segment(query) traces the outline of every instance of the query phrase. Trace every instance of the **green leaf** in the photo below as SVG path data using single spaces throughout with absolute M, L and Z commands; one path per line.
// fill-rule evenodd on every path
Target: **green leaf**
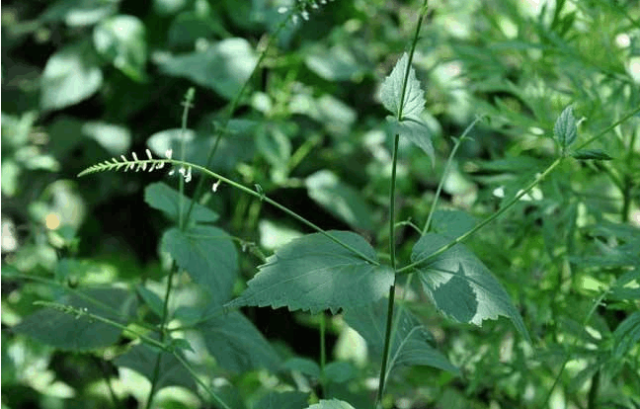
M 180 209 L 180 200 L 183 199 L 183 211 L 185 215 L 191 203 L 191 199 L 183 195 L 162 182 L 156 182 L 145 187 L 145 200 L 150 206 L 163 212 L 174 222 L 178 222 Z M 208 223 L 215 222 L 219 217 L 217 213 L 203 205 L 196 203 L 191 214 L 190 219 L 198 223 Z
M 51 5 L 39 18 L 42 22 L 63 21 L 70 27 L 80 27 L 95 24 L 117 11 L 118 6 L 118 2 L 114 1 L 107 1 L 107 2 L 91 0 L 60 0 Z
M 329 400 L 320 400 L 319 403 L 309 406 L 305 409 L 355 409 L 350 404 L 344 401 L 335 399 Z
M 447 358 L 431 345 L 433 338 L 427 328 L 409 311 L 404 306 L 394 310 L 394 322 L 397 326 L 393 334 L 389 354 L 388 370 L 387 375 L 391 373 L 395 368 L 403 366 L 420 365 L 430 366 L 448 371 L 459 375 L 459 370 L 449 362 Z M 380 356 L 383 351 L 386 328 L 387 299 L 383 299 L 372 305 L 346 311 L 344 320 L 366 340 L 372 356 Z
M 163 316 L 164 308 L 164 304 L 161 298 L 156 294 L 150 290 L 139 284 L 136 288 L 137 292 L 146 304 L 148 305 L 152 312 L 156 314 L 156 316 L 161 318 Z
M 219 42 L 203 52 L 198 52 L 177 56 L 171 56 L 158 62 L 161 71 L 169 75 L 187 78 L 202 86 L 212 89 L 225 98 L 232 99 L 248 79 L 257 61 L 254 51 L 246 40 L 242 38 L 230 38 Z
M 310 197 L 337 217 L 346 222 L 354 228 L 366 230 L 372 230 L 374 227 L 372 212 L 368 204 L 357 190 L 350 186 L 341 182 L 335 174 L 328 170 L 321 170 L 308 177 L 305 182 Z
M 180 267 L 188 272 L 194 281 L 209 290 L 214 299 L 221 303 L 229 299 L 237 274 L 237 253 L 235 247 L 228 234 L 219 228 L 207 226 L 192 226 L 185 231 L 175 228 L 170 228 L 162 237 L 162 248 L 170 253 Z
M 564 149 L 570 146 L 575 140 L 577 136 L 577 129 L 576 120 L 573 114 L 573 106 L 568 106 L 563 111 L 558 118 L 554 126 L 554 133 L 557 140 L 561 147 Z
M 94 46 L 98 52 L 118 69 L 133 80 L 140 81 L 145 78 L 145 68 L 147 57 L 147 53 L 145 35 L 145 26 L 137 17 L 126 15 L 117 15 L 103 21 L 94 28 L 93 37 Z
M 289 370 L 296 371 L 311 377 L 316 378 L 320 378 L 321 372 L 319 365 L 315 362 L 309 359 L 303 358 L 294 357 L 287 360 L 283 365 L 283 367 Z
M 381 98 L 384 106 L 388 110 L 397 118 L 403 119 L 406 117 L 417 117 L 422 113 L 425 104 L 424 93 L 420 88 L 420 84 L 415 75 L 415 70 L 411 67 L 407 81 L 404 97 L 402 100 L 403 85 L 405 74 L 409 60 L 409 55 L 405 52 L 393 69 L 390 75 L 386 78 L 381 87 Z
M 298 409 L 308 404 L 309 394 L 302 392 L 270 392 L 258 401 L 251 409 Z
M 396 117 L 388 116 L 387 119 L 390 123 L 393 134 L 398 134 L 402 137 L 406 137 L 408 140 L 421 149 L 428 155 L 433 163 L 435 160 L 435 155 L 433 146 L 431 140 L 432 133 L 426 122 L 425 122 L 420 118 L 409 116 L 411 117 L 405 117 L 399 122 Z
M 636 311 L 625 319 L 622 323 L 620 323 L 614 332 L 615 346 L 614 353 L 618 359 L 626 355 L 628 351 L 640 341 L 640 311 Z
M 312 48 L 312 52 L 305 57 L 305 63 L 309 69 L 321 77 L 329 81 L 344 81 L 351 80 L 355 77 L 363 75 L 364 69 L 358 64 L 351 51 L 342 46 L 335 46 L 330 49 L 319 46 Z
M 353 308 L 373 302 L 383 297 L 388 291 L 393 282 L 394 276 L 393 272 L 389 267 L 372 265 L 319 232 L 293 240 L 275 252 L 259 270 L 255 277 L 248 282 L 248 287 L 240 297 L 227 304 L 231 308 L 246 306 L 269 306 L 276 308 L 286 306 L 291 310 L 308 310 L 314 313 L 327 309 L 335 313 L 341 308 Z M 368 257 L 376 259 L 375 250 L 360 236 L 352 232 L 330 231 L 329 234 L 356 249 Z
M 458 210 L 436 210 L 433 215 L 432 224 L 432 231 L 454 238 L 460 236 L 473 228 L 476 224 L 476 220 L 466 212 Z
M 158 390 L 168 386 L 182 386 L 190 390 L 196 390 L 197 388 L 194 379 L 188 371 L 173 354 L 157 350 L 145 344 L 141 344 L 135 346 L 125 354 L 120 356 L 113 360 L 115 365 L 129 368 L 134 370 L 150 380 L 154 378 L 154 371 L 157 358 L 160 352 L 162 356 L 160 364 L 159 376 L 156 385 Z
M 93 50 L 87 41 L 83 41 L 65 47 L 51 56 L 47 62 L 41 80 L 41 107 L 46 110 L 64 108 L 75 104 L 89 97 L 97 91 L 102 85 L 103 77 Z
M 44 308 L 24 318 L 22 322 L 12 329 L 16 332 L 29 336 L 43 343 L 54 347 L 58 349 L 84 352 L 106 347 L 115 344 L 118 340 L 122 330 L 102 322 L 95 322 L 84 316 L 78 317 L 48 308 Z M 71 306 L 82 310 L 86 308 L 87 312 L 125 324 L 125 320 L 121 317 L 133 315 L 135 308 L 135 298 L 129 293 L 120 289 L 92 289 L 65 296 L 58 300 L 59 303 Z M 94 301 L 88 301 L 87 297 Z
M 600 149 L 586 149 L 584 150 L 579 150 L 571 153 L 571 156 L 578 160 L 612 160 L 613 158 L 606 153 Z
M 490 319 L 496 319 L 500 316 L 504 316 L 510 319 L 522 335 L 529 341 L 529 336 L 521 317 L 504 289 L 487 268 L 463 244 L 458 244 L 427 263 L 422 264 L 416 268 L 424 289 L 438 309 L 447 316 L 459 322 L 481 325 L 483 320 Z M 449 243 L 450 239 L 438 234 L 425 234 L 414 246 L 411 257 L 413 262 L 423 259 L 433 253 L 441 247 Z
M 219 365 L 230 371 L 240 373 L 259 368 L 266 368 L 274 372 L 279 368 L 280 358 L 271 345 L 245 316 L 236 311 L 211 319 L 197 326 L 201 333 L 208 351 L 215 357 Z
M 327 382 L 334 383 L 344 383 L 349 381 L 355 378 L 358 374 L 358 370 L 352 363 L 343 361 L 335 361 L 337 362 L 332 362 L 326 365 L 325 370 L 325 377 Z

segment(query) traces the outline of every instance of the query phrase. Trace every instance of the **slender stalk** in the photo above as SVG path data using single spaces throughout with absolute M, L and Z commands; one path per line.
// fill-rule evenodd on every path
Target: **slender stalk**
M 478 116 L 465 130 L 461 136 L 457 139 L 455 144 L 449 156 L 438 185 L 434 199 L 426 222 L 424 227 L 422 231 L 422 235 L 426 234 L 430 228 L 433 215 L 437 206 L 437 203 L 441 193 L 447 175 L 449 171 L 454 157 L 462 143 L 468 139 L 467 135 L 473 128 L 482 118 L 482 116 Z
M 203 381 L 202 381 L 198 375 L 189 364 L 178 352 L 179 351 L 174 351 L 173 355 L 187 370 L 199 385 L 212 397 L 216 404 L 220 406 L 224 409 L 232 409 Z
M 393 323 L 396 282 L 397 275 L 394 274 L 394 281 L 389 290 L 386 323 L 385 337 L 376 403 L 379 408 L 381 404 L 386 382 L 387 369 Z M 389 241 L 390 263 L 395 274 L 397 268 L 396 253 L 395 230 L 395 214 L 397 165 L 398 149 L 400 135 L 396 133 L 394 140 L 392 162 L 392 169 L 389 198 Z M 403 111 L 408 79 L 411 70 L 411 66 L 423 19 L 426 13 L 428 0 L 424 0 L 417 24 L 410 50 L 408 61 L 403 80 L 400 102 L 396 120 L 401 121 L 403 117 Z
M 326 380 L 325 377 L 326 355 L 326 318 L 324 312 L 320 312 L 320 366 L 320 374 L 321 372 L 320 383 L 321 387 L 322 397 L 326 394 L 324 389 Z
M 638 132 L 637 130 L 632 133 L 628 149 L 627 159 L 626 157 L 627 167 L 626 171 L 623 177 L 623 187 L 622 191 L 623 197 L 623 205 L 621 211 L 621 222 L 626 223 L 630 216 L 630 211 L 632 198 L 631 195 L 633 184 L 631 173 L 633 161 L 635 155 L 634 146 Z
M 587 409 L 597 409 L 597 401 L 600 384 L 601 373 L 599 369 L 591 378 L 591 386 L 589 390 L 588 397 L 588 404 Z
M 457 244 L 465 240 L 479 230 L 497 218 L 517 202 L 537 185 L 562 162 L 563 158 L 561 157 L 553 162 L 550 166 L 524 189 L 521 191 L 511 200 L 495 213 L 488 217 L 473 228 L 440 248 L 433 253 L 408 265 L 397 270 L 397 274 L 408 274 L 416 267 L 435 258 Z

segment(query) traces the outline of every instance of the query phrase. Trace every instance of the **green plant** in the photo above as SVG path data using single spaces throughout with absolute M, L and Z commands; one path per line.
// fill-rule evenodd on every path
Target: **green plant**
M 391 374 L 416 370 L 411 366 L 435 367 L 446 373 L 431 372 L 434 388 L 464 380 L 471 395 L 482 387 L 482 377 L 469 372 L 472 365 L 457 358 L 455 364 L 437 348 L 427 323 L 439 311 L 453 323 L 476 324 L 503 316 L 511 320 L 526 342 L 517 342 L 518 357 L 510 370 L 533 383 L 528 325 L 535 327 L 534 347 L 542 346 L 541 320 L 524 321 L 507 292 L 481 260 L 495 265 L 492 252 L 464 242 L 476 238 L 478 232 L 510 209 L 521 218 L 506 221 L 533 230 L 542 222 L 545 246 L 552 261 L 570 266 L 591 262 L 625 271 L 614 280 L 597 286 L 598 296 L 595 302 L 580 300 L 590 308 L 581 324 L 565 323 L 572 340 L 566 341 L 564 332 L 552 334 L 559 349 L 548 348 L 545 359 L 565 361 L 538 384 L 538 398 L 527 405 L 546 407 L 572 356 L 590 354 L 582 341 L 599 342 L 597 358 L 581 372 L 581 379 L 592 378 L 586 405 L 596 408 L 602 371 L 620 372 L 635 367 L 631 359 L 623 359 L 638 339 L 638 313 L 627 315 L 606 338 L 597 341 L 586 330 L 605 299 L 616 302 L 622 311 L 632 309 L 638 270 L 627 268 L 637 255 L 632 251 L 637 242 L 634 228 L 608 225 L 603 219 L 590 234 L 596 247 L 604 251 L 604 259 L 590 260 L 574 247 L 579 209 L 565 190 L 574 167 L 592 167 L 609 174 L 624 196 L 620 219 L 627 221 L 632 204 L 635 133 L 629 138 L 628 169 L 620 174 L 603 162 L 612 158 L 603 150 L 583 149 L 637 115 L 639 109 L 627 109 L 615 122 L 601 118 L 584 142 L 577 138 L 578 123 L 571 107 L 564 109 L 553 126 L 555 148 L 538 142 L 546 155 L 526 163 L 527 169 L 506 161 L 481 164 L 485 169 L 517 175 L 506 180 L 501 203 L 488 202 L 480 222 L 461 210 L 443 212 L 437 205 L 448 177 L 455 169 L 455 155 L 474 139 L 468 137 L 480 117 L 454 142 L 445 167 L 438 169 L 423 93 L 412 66 L 427 8 L 423 2 L 410 49 L 396 63 L 380 89 L 383 106 L 391 113 L 387 125 L 392 134 L 389 184 L 384 189 L 380 215 L 388 205 L 388 229 L 372 238 L 350 231 L 324 230 L 316 223 L 270 197 L 279 187 L 297 183 L 289 174 L 319 142 L 311 136 L 294 151 L 276 131 L 266 138 L 257 124 L 235 116 L 259 67 L 269 59 L 270 42 L 288 27 L 283 19 L 240 83 L 230 89 L 218 78 L 211 85 L 231 100 L 225 111 L 217 117 L 215 135 L 205 155 L 186 123 L 195 97 L 193 88 L 185 96 L 181 131 L 150 140 L 144 155 L 123 156 L 91 166 L 79 175 L 108 171 L 164 171 L 179 175 L 177 191 L 162 183 L 151 183 L 145 190 L 145 200 L 152 208 L 162 211 L 174 224 L 164 232 L 160 246 L 169 257 L 165 287 L 154 293 L 160 274 L 145 276 L 132 293 L 115 288 L 77 287 L 77 278 L 92 268 L 75 258 L 74 234 L 60 238 L 61 253 L 68 255 L 57 262 L 54 278 L 24 273 L 20 267 L 3 271 L 4 278 L 28 279 L 45 284 L 55 302 L 36 301 L 47 308 L 27 316 L 14 330 L 64 350 L 83 351 L 112 348 L 121 335 L 129 339 L 125 348 L 114 350 L 116 366 L 132 368 L 152 381 L 145 403 L 150 408 L 160 389 L 175 384 L 196 392 L 198 383 L 208 398 L 219 407 L 243 407 L 232 394 L 233 388 L 210 381 L 216 374 L 243 373 L 262 367 L 285 378 L 282 368 L 318 381 L 318 387 L 311 399 L 339 397 L 341 401 L 322 400 L 311 409 L 370 405 L 365 392 L 352 398 L 346 385 L 366 373 L 343 361 L 327 362 L 326 341 L 328 326 L 324 311 L 343 312 L 344 321 L 365 339 L 377 360 L 376 405 L 390 407 L 394 396 L 403 396 L 399 386 L 385 397 Z M 320 364 L 293 356 L 281 366 L 280 355 L 238 309 L 249 305 L 309 311 L 320 329 Z M 403 181 L 397 174 L 402 153 L 417 156 L 414 150 L 400 148 L 407 139 L 428 155 L 430 165 L 420 169 L 439 174 L 437 189 L 424 215 L 416 206 L 412 220 L 427 219 L 422 228 L 396 214 Z M 375 230 L 380 224 L 365 216 L 369 210 L 353 189 L 330 173 L 319 171 L 304 181 L 311 197 L 358 231 Z M 315 233 L 304 235 L 278 247 L 272 256 L 265 257 L 261 248 L 245 238 L 265 204 L 274 207 Z M 255 133 L 270 175 L 262 177 L 259 164 L 237 171 L 247 184 L 211 168 L 224 141 L 232 140 L 241 132 Z M 223 221 L 210 204 L 226 184 L 241 193 L 230 217 L 240 234 L 211 224 Z M 309 393 L 261 391 L 251 407 L 302 407 L 309 404 Z M 534 124 L 546 129 L 552 127 L 524 118 L 524 114 L 497 104 L 502 109 L 483 107 L 491 121 L 512 123 L 519 129 Z M 560 291 L 567 285 L 560 268 L 555 295 L 549 296 L 555 317 L 562 317 L 560 304 L 573 293 Z M 239 263 L 253 265 L 253 257 L 262 263 L 244 291 L 238 289 Z M 180 69 L 186 61 L 175 61 L 164 69 L 197 81 L 209 81 Z M 506 248 L 533 239 L 506 224 L 510 236 Z M 531 296 L 519 307 L 530 314 L 547 307 Z M 527 202 L 541 190 L 548 201 L 533 205 L 534 216 L 527 215 Z M 195 340 L 203 338 L 208 352 L 216 359 L 216 366 L 204 357 Z M 191 199 L 186 195 L 188 182 L 198 173 L 201 177 Z M 550 114 L 541 102 L 532 108 L 538 119 Z M 560 18 L 561 1 L 553 24 L 565 27 L 571 17 Z M 519 257 L 504 253 L 504 258 L 536 257 L 537 245 L 530 244 L 531 252 Z M 370 242 L 388 242 L 388 254 L 376 250 Z M 308 11 L 294 7 L 287 10 L 289 19 Z M 410 301 L 416 298 L 429 299 L 436 310 L 424 310 L 429 303 Z M 509 329 L 503 327 L 493 337 L 511 337 Z M 251 257 L 238 254 L 235 243 L 250 251 Z M 124 72 L 131 74 L 141 70 L 132 62 Z M 489 243 L 507 239 L 487 233 Z M 472 331 L 442 324 L 459 334 Z M 498 382 L 508 375 L 495 373 L 489 378 Z M 548 42 L 560 46 L 561 40 L 549 35 Z M 193 361 L 186 360 L 187 351 L 195 352 Z M 578 113 L 586 109 L 576 98 Z M 565 244 L 571 251 L 557 253 Z M 601 320 L 597 329 L 607 334 Z M 548 214 L 563 214 L 551 221 Z M 600 238 L 615 237 L 614 243 Z

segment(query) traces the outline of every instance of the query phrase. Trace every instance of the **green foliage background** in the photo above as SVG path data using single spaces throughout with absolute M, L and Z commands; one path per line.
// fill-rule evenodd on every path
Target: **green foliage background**
M 135 152 L 143 159 L 146 148 L 161 158 L 167 150 L 203 166 L 218 133 L 224 131 L 210 168 L 246 186 L 255 187 L 327 230 L 354 230 L 370 244 L 344 237 L 381 259 L 388 257 L 388 200 L 394 131 L 429 135 L 433 151 L 401 138 L 397 182 L 398 258 L 407 262 L 428 246 L 412 226 L 423 228 L 454 141 L 479 114 L 484 117 L 461 145 L 443 182 L 443 195 L 432 220 L 432 237 L 456 237 L 501 207 L 559 155 L 569 153 L 584 160 L 566 160 L 522 201 L 466 242 L 469 254 L 494 274 L 523 317 L 522 323 L 501 319 L 471 326 L 433 291 L 427 296 L 419 288 L 430 285 L 423 271 L 399 284 L 406 296 L 398 315 L 420 330 L 395 334 L 412 348 L 392 351 L 395 361 L 383 404 L 389 408 L 640 408 L 640 118 L 640 6 L 633 0 L 479 1 L 431 1 L 412 63 L 422 86 L 427 105 L 411 110 L 422 124 L 418 131 L 387 122 L 381 84 L 408 47 L 422 2 L 362 0 L 308 3 L 309 20 L 289 21 L 278 9 L 301 7 L 296 1 L 171 0 L 125 1 L 58 0 L 2 3 L 2 408 L 145 407 L 159 350 L 108 324 L 34 305 L 35 300 L 55 301 L 92 312 L 152 338 L 164 312 L 164 291 L 172 259 L 191 274 L 178 276 L 168 308 L 178 357 L 164 353 L 156 383 L 155 408 L 207 408 L 214 404 L 177 357 L 188 359 L 197 375 L 231 408 L 349 407 L 317 398 L 340 399 L 357 408 L 371 408 L 380 364 L 385 304 L 357 310 L 358 295 L 335 303 L 355 307 L 344 314 L 327 314 L 328 365 L 320 370 L 318 298 L 312 293 L 296 307 L 316 313 L 250 307 L 222 315 L 218 306 L 241 295 L 235 305 L 252 305 L 249 281 L 259 269 L 266 274 L 283 244 L 313 231 L 258 199 L 221 184 L 194 207 L 188 234 L 179 229 L 178 179 L 167 171 L 102 173 L 79 179 L 76 174 L 95 163 Z M 192 86 L 196 90 L 186 132 L 181 132 L 183 95 Z M 246 83 L 231 121 L 228 108 Z M 313 235 L 302 244 L 324 249 Z M 515 329 L 523 324 L 531 337 L 530 343 Z M 554 142 L 554 133 L 567 135 L 566 145 Z M 184 194 L 192 198 L 195 182 L 185 185 Z M 588 143 L 579 153 L 564 148 Z M 635 115 L 610 128 L 635 109 Z

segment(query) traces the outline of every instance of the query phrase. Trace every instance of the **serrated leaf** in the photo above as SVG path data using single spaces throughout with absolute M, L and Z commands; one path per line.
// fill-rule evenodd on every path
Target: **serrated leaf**
M 275 372 L 280 364 L 280 358 L 271 345 L 245 316 L 235 311 L 211 319 L 197 326 L 201 333 L 208 351 L 215 357 L 219 365 L 230 371 L 240 373 L 259 368 L 266 368 Z
M 496 319 L 500 316 L 505 316 L 513 322 L 519 332 L 529 341 L 529 335 L 517 310 L 513 305 L 507 293 L 496 279 L 477 257 L 462 244 L 458 244 L 427 263 L 423 263 L 416 268 L 424 289 L 435 305 L 442 313 L 454 320 L 465 323 L 473 323 L 480 326 L 485 319 Z M 438 234 L 425 234 L 414 246 L 411 257 L 413 262 L 423 259 L 433 253 L 441 247 L 449 243 L 450 239 Z
M 575 140 L 577 136 L 577 129 L 576 120 L 573 114 L 573 106 L 568 106 L 563 111 L 558 118 L 554 126 L 554 133 L 558 142 L 563 149 L 569 147 Z
M 137 17 L 128 15 L 117 15 L 103 21 L 94 28 L 93 36 L 93 40 L 96 50 L 116 68 L 133 80 L 140 81 L 145 78 L 145 67 L 147 59 L 147 52 L 145 36 L 145 26 Z
M 192 226 L 185 231 L 175 228 L 170 228 L 162 237 L 162 248 L 171 254 L 180 268 L 186 270 L 193 280 L 207 289 L 217 302 L 221 303 L 229 299 L 237 274 L 237 251 L 228 234 L 219 228 L 207 226 Z
M 162 353 L 159 374 L 156 384 L 158 390 L 168 386 L 182 386 L 190 390 L 196 390 L 196 385 L 194 380 L 188 371 L 173 354 L 164 352 L 159 352 L 155 349 L 150 347 L 146 344 L 141 344 L 135 346 L 125 354 L 120 356 L 113 360 L 114 364 L 132 369 L 144 376 L 151 381 L 154 376 L 154 371 L 158 353 Z
M 424 94 L 416 77 L 414 68 L 410 68 L 403 100 L 402 96 L 404 79 L 409 61 L 408 53 L 404 53 L 393 69 L 389 76 L 386 78 L 381 87 L 381 100 L 386 109 L 390 111 L 396 118 L 417 117 L 422 113 L 425 103 Z
M 83 352 L 106 347 L 115 344 L 118 340 L 122 330 L 113 326 L 100 322 L 92 321 L 85 316 L 78 317 L 48 308 L 44 308 L 24 318 L 22 322 L 13 328 L 15 332 L 27 335 L 41 342 L 59 349 Z M 117 289 L 93 289 L 79 292 L 82 296 L 73 294 L 62 297 L 58 302 L 62 304 L 69 305 L 82 310 L 86 308 L 88 312 L 125 324 L 122 316 L 132 315 L 135 308 L 135 297 L 123 290 Z M 89 302 L 85 297 L 92 299 L 97 303 Z
M 432 162 L 435 160 L 435 155 L 433 146 L 431 140 L 431 131 L 426 123 L 418 117 L 410 116 L 405 116 L 402 121 L 398 121 L 395 117 L 389 116 L 387 118 L 392 128 L 392 132 L 406 138 L 421 149 L 431 158 Z
M 98 90 L 102 84 L 103 76 L 96 57 L 89 43 L 85 41 L 64 47 L 49 58 L 44 69 L 41 80 L 41 106 L 44 110 L 65 108 L 88 98 Z
M 476 224 L 476 220 L 466 212 L 458 210 L 436 210 L 433 215 L 432 224 L 432 228 L 435 232 L 454 238 L 460 236 L 473 228 Z
M 374 226 L 371 209 L 367 202 L 363 199 L 360 193 L 354 188 L 340 181 L 338 177 L 332 172 L 328 170 L 321 170 L 309 176 L 305 181 L 309 196 L 315 201 L 328 210 L 333 214 L 353 227 L 366 230 L 372 230 Z
M 393 282 L 394 274 L 388 266 L 375 266 L 364 260 L 320 233 L 315 233 L 293 240 L 276 251 L 259 270 L 255 277 L 248 282 L 248 287 L 240 297 L 226 305 L 232 308 L 244 306 L 269 306 L 276 308 L 286 306 L 291 310 L 310 310 L 313 314 L 328 308 L 334 313 L 343 308 L 355 308 L 361 305 L 367 305 L 383 297 L 388 291 Z M 354 248 L 372 259 L 376 258 L 375 250 L 360 236 L 352 232 L 330 231 L 329 234 Z
M 401 307 L 394 310 L 394 323 L 397 323 L 390 348 L 387 375 L 391 373 L 396 367 L 415 365 L 424 365 L 442 369 L 459 375 L 459 370 L 449 362 L 447 358 L 431 345 L 433 337 L 425 326 L 406 308 Z M 386 320 L 387 300 L 383 299 L 375 304 L 351 310 L 347 310 L 344 316 L 345 321 L 365 339 L 373 356 L 380 356 L 383 350 L 386 328 Z
M 613 158 L 606 153 L 600 149 L 586 149 L 584 150 L 579 150 L 571 153 L 571 156 L 578 160 L 612 160 Z
M 615 343 L 614 353 L 618 358 L 622 357 L 635 345 L 640 341 L 640 311 L 636 311 L 619 324 L 613 334 L 614 335 Z
M 158 62 L 160 70 L 168 75 L 187 78 L 200 85 L 212 89 L 225 98 L 232 99 L 248 79 L 257 61 L 257 57 L 249 42 L 242 38 L 230 38 L 221 41 L 208 48 L 204 51 L 170 57 Z
M 259 400 L 251 409 L 298 409 L 306 405 L 310 394 L 302 392 L 271 392 Z
M 334 399 L 329 400 L 320 400 L 319 403 L 312 405 L 307 407 L 307 409 L 353 409 L 355 408 L 345 401 Z
M 165 213 L 172 221 L 177 222 L 179 218 L 180 206 L 180 200 L 183 200 L 183 212 L 186 212 L 191 204 L 191 199 L 183 195 L 163 182 L 157 182 L 149 185 L 145 188 L 145 201 L 149 206 Z M 190 219 L 198 223 L 208 223 L 215 222 L 219 217 L 217 213 L 205 206 L 196 202 L 191 213 Z

